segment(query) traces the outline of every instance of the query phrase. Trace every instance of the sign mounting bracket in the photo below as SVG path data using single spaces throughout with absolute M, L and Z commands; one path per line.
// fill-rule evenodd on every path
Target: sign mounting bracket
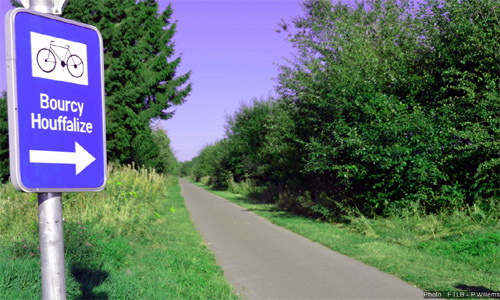
M 66 5 L 68 1 L 69 0 L 21 0 L 22 5 L 26 8 L 45 13 L 56 15 L 61 15 L 63 10 Z

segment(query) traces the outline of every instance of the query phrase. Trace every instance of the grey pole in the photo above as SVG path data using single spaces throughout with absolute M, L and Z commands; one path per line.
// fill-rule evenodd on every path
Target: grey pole
M 41 268 L 42 288 L 42 300 L 66 300 L 65 264 L 64 255 L 63 227 L 62 200 L 62 193 L 38 193 L 38 205 L 39 227 Z
M 66 300 L 66 285 L 65 270 L 64 249 L 63 226 L 62 201 L 62 193 L 52 193 L 38 193 L 38 206 L 39 228 L 41 268 L 42 290 L 42 300 Z M 29 0 L 29 9 L 43 13 L 52 14 L 54 11 L 54 4 L 53 0 Z M 27 4 L 25 0 L 22 4 Z

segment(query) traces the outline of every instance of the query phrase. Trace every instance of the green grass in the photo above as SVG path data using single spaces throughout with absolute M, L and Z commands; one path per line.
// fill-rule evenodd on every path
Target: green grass
M 112 171 L 105 190 L 98 193 L 63 193 L 67 289 L 68 299 L 236 299 L 231 287 L 226 283 L 222 270 L 216 265 L 214 256 L 204 244 L 203 240 L 192 224 L 181 194 L 177 179 L 145 171 L 138 172 L 129 168 L 120 168 Z M 17 193 L 8 184 L 0 187 L 0 294 L 2 299 L 39 299 L 41 294 L 40 265 L 38 246 L 37 212 L 36 195 Z
M 224 191 L 211 190 L 206 185 L 196 184 L 219 196 L 251 210 L 278 225 L 286 228 L 334 250 L 376 267 L 426 291 L 459 291 L 465 288 L 500 291 L 500 224 L 497 219 L 491 218 L 476 219 L 475 212 L 459 211 L 447 214 L 425 216 L 416 214 L 407 217 L 395 216 L 387 218 L 368 219 L 363 217 L 351 217 L 350 223 L 327 223 L 313 220 L 282 211 L 272 204 L 263 204 L 244 196 Z

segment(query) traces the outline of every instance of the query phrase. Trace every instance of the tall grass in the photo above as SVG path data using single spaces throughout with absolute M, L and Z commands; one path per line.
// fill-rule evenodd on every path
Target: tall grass
M 212 254 L 203 244 L 202 238 L 193 227 L 181 196 L 177 179 L 160 175 L 151 170 L 138 170 L 128 167 L 110 167 L 106 189 L 97 193 L 63 193 L 65 257 L 68 299 L 231 299 L 235 298 Z M 37 199 L 35 194 L 18 193 L 8 184 L 0 187 L 0 299 L 39 299 L 41 294 L 38 240 Z
M 144 170 L 137 171 L 127 167 L 110 167 L 108 183 L 104 191 L 97 193 L 63 193 L 63 213 L 65 223 L 89 223 L 98 232 L 105 231 L 113 237 L 131 234 L 139 236 L 144 234 L 144 229 L 151 218 L 151 212 L 158 208 L 162 203 L 156 199 L 159 195 L 165 195 L 169 187 L 173 185 L 174 181 L 152 171 Z M 20 193 L 14 190 L 10 183 L 0 186 L 0 241 L 4 243 L 8 242 L 17 243 L 25 241 L 35 243 L 38 237 L 38 223 L 37 194 Z

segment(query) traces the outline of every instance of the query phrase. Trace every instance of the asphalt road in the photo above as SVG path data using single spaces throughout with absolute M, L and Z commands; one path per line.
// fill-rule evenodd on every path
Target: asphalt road
M 216 196 L 186 181 L 181 179 L 182 194 L 197 230 L 201 233 L 210 249 L 214 252 L 217 262 L 221 266 L 228 281 L 233 287 L 236 293 L 242 295 L 244 299 L 423 299 L 422 291 L 394 277 L 327 248 L 271 223 L 259 216 L 222 198 Z

